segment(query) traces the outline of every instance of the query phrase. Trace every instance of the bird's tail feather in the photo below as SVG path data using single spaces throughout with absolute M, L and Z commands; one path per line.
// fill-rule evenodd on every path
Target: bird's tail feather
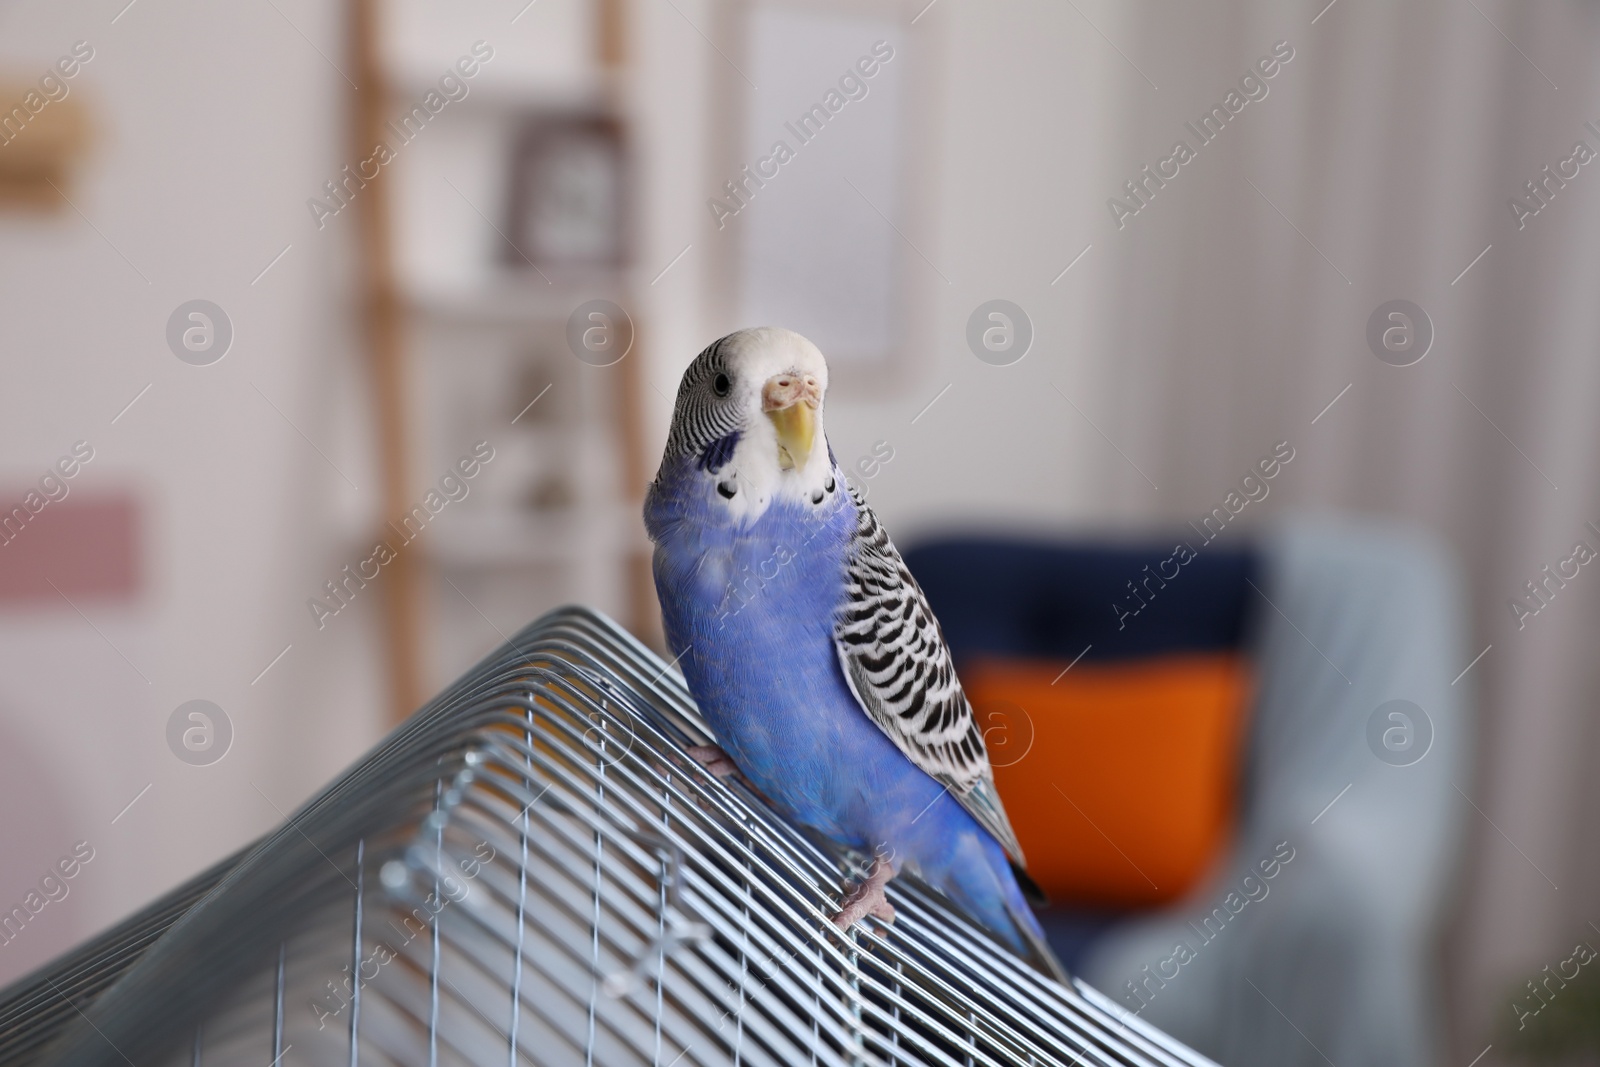
M 1029 903 L 1039 907 L 1046 907 L 1049 903 L 1049 898 L 1042 888 L 1036 883 L 1023 867 L 1013 861 L 1010 864 L 1010 868 L 1024 897 Z
M 1065 983 L 1069 974 L 1052 951 L 1027 898 L 1032 895 L 1042 899 L 1044 894 L 1020 867 L 1011 862 L 999 843 L 988 833 L 974 832 L 959 839 L 956 848 L 946 851 L 942 868 L 922 869 L 922 876 L 933 875 L 933 883 L 1012 951 L 1034 965 L 1042 974 Z
M 1070 985 L 1070 976 L 1051 948 L 1033 913 L 1023 905 L 1023 914 L 1019 914 L 1015 906 L 1008 906 L 1011 917 L 1027 949 L 1025 955 L 1039 970 L 1063 985 Z
M 1018 933 L 1024 950 L 1022 954 L 1042 972 L 1065 985 L 1069 982 L 1069 975 L 1051 948 L 1030 904 L 1042 907 L 1048 905 L 1048 897 L 1022 866 L 1010 861 L 1007 865 L 1015 888 L 1002 894 L 1007 914 Z

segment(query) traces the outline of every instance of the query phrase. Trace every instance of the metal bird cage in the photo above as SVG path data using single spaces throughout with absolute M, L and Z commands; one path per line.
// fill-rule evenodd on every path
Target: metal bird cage
M 1066 988 L 1041 976 L 909 876 L 889 885 L 898 921 L 836 932 L 828 918 L 854 863 L 780 820 L 742 785 L 714 779 L 683 750 L 710 739 L 679 674 L 605 617 L 569 607 L 537 621 L 438 697 L 274 833 L 0 995 L 0 1064 L 288 1065 L 690 1064 L 992 1064 L 1193 1065 L 1210 1063 L 1078 981 Z

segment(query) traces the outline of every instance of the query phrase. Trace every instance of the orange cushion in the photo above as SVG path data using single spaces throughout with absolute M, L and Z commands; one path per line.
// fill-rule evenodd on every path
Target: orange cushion
M 1063 675 L 1066 662 L 987 658 L 965 662 L 960 674 L 987 740 L 999 792 L 1028 861 L 1028 872 L 1055 901 L 1120 906 L 1153 904 L 1177 899 L 1204 873 L 1231 832 L 1249 679 L 1245 661 L 1236 654 L 1183 654 L 1101 665 L 1080 663 Z

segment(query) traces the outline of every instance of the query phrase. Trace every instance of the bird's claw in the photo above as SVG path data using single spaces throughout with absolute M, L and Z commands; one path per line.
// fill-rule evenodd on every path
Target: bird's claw
M 849 891 L 841 901 L 840 909 L 832 918 L 833 923 L 842 932 L 868 914 L 885 922 L 894 922 L 895 910 L 886 897 L 884 887 L 894 875 L 893 867 L 881 858 L 876 858 L 868 877 Z
M 703 766 L 709 773 L 718 778 L 741 777 L 739 769 L 726 752 L 715 744 L 689 746 L 686 753 Z
M 771 800 L 746 777 L 723 749 L 713 744 L 689 746 L 686 750 L 688 754 L 705 768 L 710 774 L 719 779 L 736 779 L 765 803 L 771 805 Z

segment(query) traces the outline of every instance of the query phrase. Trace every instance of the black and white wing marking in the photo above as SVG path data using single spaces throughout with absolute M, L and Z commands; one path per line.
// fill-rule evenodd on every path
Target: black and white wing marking
M 915 764 L 946 786 L 978 822 L 993 835 L 1017 865 L 1023 864 L 1022 852 L 998 796 L 983 737 L 954 669 L 951 655 L 927 601 L 876 516 L 853 485 L 848 488 L 859 515 L 847 561 L 847 594 L 835 624 L 834 641 L 845 678 L 863 710 Z

